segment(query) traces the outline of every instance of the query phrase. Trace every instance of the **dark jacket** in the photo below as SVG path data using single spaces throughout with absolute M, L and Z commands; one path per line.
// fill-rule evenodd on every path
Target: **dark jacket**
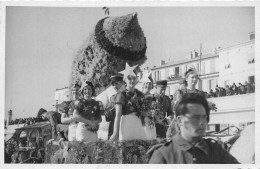
M 201 141 L 194 145 L 194 146 L 189 143 L 183 138 L 178 134 L 176 134 L 170 142 L 164 143 L 166 144 L 154 152 L 149 162 L 151 164 L 238 164 L 238 161 L 218 144 L 215 140 L 202 138 Z

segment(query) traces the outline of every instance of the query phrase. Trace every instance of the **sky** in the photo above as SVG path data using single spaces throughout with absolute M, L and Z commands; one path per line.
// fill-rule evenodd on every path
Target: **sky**
M 73 57 L 83 42 L 94 29 L 97 22 L 105 16 L 104 12 L 101 7 L 12 7 L 8 6 L 6 10 L 5 65 L 5 114 L 9 109 L 13 109 L 13 118 L 28 117 L 35 117 L 40 107 L 50 111 L 54 102 L 54 96 L 55 90 L 69 85 L 69 81 Z M 255 30 L 255 10 L 251 7 L 134 7 L 110 7 L 110 16 L 119 16 L 135 12 L 138 12 L 138 19 L 147 41 L 147 50 L 146 52 L 147 60 L 144 66 L 151 67 L 160 63 L 160 60 L 173 61 L 188 58 L 189 52 L 195 49 L 198 50 L 202 42 L 202 53 L 210 53 L 216 46 L 226 47 L 235 45 L 249 40 L 249 33 Z

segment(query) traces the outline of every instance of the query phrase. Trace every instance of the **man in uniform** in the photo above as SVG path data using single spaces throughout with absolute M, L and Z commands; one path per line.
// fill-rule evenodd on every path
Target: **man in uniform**
M 156 132 L 157 138 L 163 139 L 167 137 L 166 136 L 167 127 L 169 123 L 173 118 L 174 113 L 173 112 L 173 107 L 171 103 L 171 101 L 169 97 L 165 95 L 165 91 L 167 87 L 167 80 L 156 81 L 154 99 L 158 106 L 159 105 L 160 109 L 158 113 L 155 117 L 155 122 Z
M 225 150 L 222 147 L 217 141 L 210 139 L 205 139 L 201 137 L 205 136 L 206 127 L 209 121 L 209 113 L 210 111 L 207 100 L 204 97 L 197 93 L 188 93 L 183 96 L 181 100 L 176 107 L 175 114 L 176 112 L 176 119 L 179 129 L 179 133 L 174 136 L 171 141 L 168 142 L 157 150 L 155 150 L 149 162 L 151 164 L 190 164 L 194 163 L 201 164 L 236 164 L 239 162 Z

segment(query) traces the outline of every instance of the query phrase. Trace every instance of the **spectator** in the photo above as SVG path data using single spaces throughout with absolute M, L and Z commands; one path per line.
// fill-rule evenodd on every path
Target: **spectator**
M 230 96 L 231 95 L 231 91 L 229 85 L 226 85 L 226 90 L 225 88 L 226 92 L 226 96 Z
M 215 97 L 215 94 L 212 89 L 210 89 L 209 96 L 210 97 Z
M 252 93 L 252 87 L 250 83 L 246 83 L 248 82 L 246 80 L 244 85 L 246 86 L 246 93 Z
M 218 85 L 216 85 L 215 92 L 215 96 L 218 97 L 219 97 L 219 93 L 220 93 Z
M 254 94 L 255 90 L 255 82 L 252 82 L 251 87 L 252 85 L 252 91 Z
M 237 95 L 238 93 L 238 88 L 234 82 L 232 86 L 233 94 L 233 95 Z
M 245 94 L 246 92 L 244 85 L 243 86 L 240 82 L 239 85 L 239 94 Z

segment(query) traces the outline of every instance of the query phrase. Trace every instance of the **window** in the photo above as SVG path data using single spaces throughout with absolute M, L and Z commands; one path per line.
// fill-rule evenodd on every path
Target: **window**
M 175 67 L 175 76 L 178 77 L 180 72 L 179 71 L 179 67 Z
M 211 59 L 213 60 L 210 60 L 210 73 L 214 73 L 215 71 L 215 59 Z
M 201 72 L 202 75 L 205 74 L 205 62 L 202 62 L 201 69 L 202 69 Z
M 214 79 L 210 79 L 209 82 L 209 90 L 211 90 L 211 88 L 214 92 L 216 85 L 215 80 Z

